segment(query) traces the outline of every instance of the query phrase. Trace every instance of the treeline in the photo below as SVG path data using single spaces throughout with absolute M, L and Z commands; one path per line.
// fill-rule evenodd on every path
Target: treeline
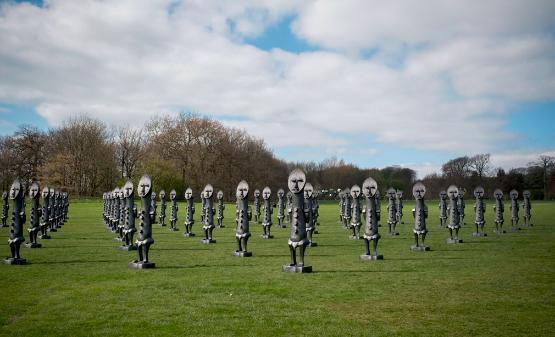
M 416 179 L 415 171 L 409 168 L 395 167 L 364 169 L 334 158 L 316 162 L 292 163 L 275 158 L 272 152 L 262 140 L 251 136 L 242 130 L 226 127 L 220 122 L 190 114 L 180 114 L 176 116 L 155 117 L 139 129 L 127 127 L 111 127 L 98 120 L 84 116 L 68 119 L 58 127 L 43 131 L 28 125 L 23 125 L 12 135 L 0 138 L 0 185 L 6 191 L 17 176 L 27 185 L 36 180 L 44 184 L 56 186 L 74 196 L 98 196 L 116 186 L 122 186 L 128 178 L 136 182 L 143 173 L 152 175 L 155 191 L 175 189 L 181 199 L 186 188 L 190 187 L 199 193 L 207 183 L 223 191 L 227 200 L 234 200 L 236 184 L 241 180 L 247 180 L 252 189 L 268 186 L 274 191 L 285 186 L 288 174 L 294 167 L 301 167 L 307 174 L 307 178 L 317 190 L 326 190 L 325 197 L 333 198 L 336 191 L 360 183 L 367 177 L 371 176 L 377 181 L 383 193 L 389 187 L 404 190 L 409 199 L 412 186 Z M 490 169 L 489 154 L 456 158 L 443 165 L 441 174 L 428 175 L 424 180 L 430 198 L 435 198 L 439 192 L 450 184 L 462 186 L 470 191 L 477 185 L 483 185 L 489 193 L 498 186 L 505 191 L 515 188 L 519 190 L 531 189 L 535 198 L 554 197 L 555 190 L 554 158 L 545 156 L 525 168 L 517 168 L 506 172 L 502 169 Z

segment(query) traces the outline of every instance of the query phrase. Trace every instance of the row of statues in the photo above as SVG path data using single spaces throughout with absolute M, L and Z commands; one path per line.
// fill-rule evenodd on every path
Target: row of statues
M 44 187 L 41 192 L 38 182 L 34 182 L 30 185 L 28 195 L 31 202 L 29 222 L 28 228 L 29 240 L 25 245 L 28 248 L 39 248 L 43 246 L 36 239 L 51 239 L 49 233 L 55 232 L 65 224 L 68 220 L 69 198 L 67 192 L 61 192 L 49 187 Z M 22 265 L 26 263 L 26 259 L 21 257 L 20 250 L 22 244 L 26 241 L 24 237 L 24 226 L 27 220 L 26 212 L 25 189 L 20 180 L 16 179 L 11 186 L 9 192 L 2 192 L 2 227 L 8 227 L 7 222 L 8 213 L 10 208 L 9 201 L 12 200 L 12 207 L 10 227 L 8 243 L 10 248 L 11 256 L 4 258 L 4 264 Z M 42 207 L 40 202 L 41 196 L 43 200 Z

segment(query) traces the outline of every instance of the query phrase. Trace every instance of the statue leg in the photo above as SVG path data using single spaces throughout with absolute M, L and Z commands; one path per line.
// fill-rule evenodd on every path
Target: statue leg
M 20 256 L 20 252 L 21 242 L 16 242 L 15 245 L 15 258 L 20 259 L 18 258 L 22 258 Z
M 149 249 L 151 245 L 152 244 L 148 243 L 145 246 L 144 258 L 144 262 L 148 262 L 149 261 L 148 257 L 149 251 Z
M 289 245 L 291 259 L 290 264 L 290 266 L 295 266 L 296 264 L 296 253 L 295 248 L 291 245 Z
M 364 238 L 365 244 L 365 255 L 370 255 L 369 240 L 370 239 Z
M 303 267 L 304 265 L 304 261 L 306 246 L 308 246 L 304 244 L 300 246 L 300 263 L 297 265 Z
M 449 228 L 449 231 L 450 239 L 453 240 L 453 232 L 452 228 Z
M 237 246 L 237 250 L 238 252 L 243 250 L 242 247 L 242 242 L 241 238 L 237 237 L 236 238 Z
M 378 255 L 377 252 L 378 238 L 374 238 L 376 239 L 373 239 L 373 255 L 376 256 Z
M 208 229 L 204 229 L 205 235 L 205 240 L 208 240 L 209 238 Z
M 9 247 L 10 245 L 11 257 L 13 258 L 17 257 L 16 256 L 15 244 L 14 243 L 10 243 Z
M 271 236 L 271 225 L 269 225 L 267 226 L 268 236 Z
M 246 253 L 247 249 L 248 237 L 245 237 L 241 239 L 242 241 L 243 251 L 245 251 Z
M 455 228 L 455 239 L 458 240 L 458 234 L 460 227 L 456 227 L 458 228 Z
M 419 242 L 418 235 L 417 233 L 414 233 L 415 244 L 417 248 L 419 246 Z
M 423 246 L 425 246 L 425 243 L 426 233 L 423 233 L 421 236 L 422 247 Z
M 353 237 L 356 237 L 356 226 L 354 225 L 350 226 L 352 227 L 353 233 Z
M 138 244 L 137 250 L 138 252 L 138 261 L 143 261 L 143 249 L 144 245 L 142 244 Z
M 212 240 L 213 236 L 213 228 L 211 228 L 213 227 L 209 228 L 209 239 Z
M 390 234 L 394 233 L 392 231 L 392 225 L 389 221 L 388 223 L 389 230 L 389 234 Z

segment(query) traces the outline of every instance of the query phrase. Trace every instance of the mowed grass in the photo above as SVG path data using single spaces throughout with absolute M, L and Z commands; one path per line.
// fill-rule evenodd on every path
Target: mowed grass
M 348 241 L 348 232 L 338 224 L 337 203 L 321 204 L 320 233 L 314 236 L 319 246 L 307 249 L 306 263 L 313 266 L 313 274 L 295 274 L 281 272 L 282 265 L 289 262 L 288 239 L 289 229 L 273 228 L 274 240 L 261 240 L 261 226 L 252 223 L 249 249 L 255 255 L 251 258 L 231 257 L 234 247 L 234 204 L 227 204 L 225 228 L 215 230 L 216 245 L 200 244 L 202 232 L 198 223 L 194 225 L 195 238 L 183 237 L 184 204 L 180 203 L 179 233 L 155 225 L 151 260 L 157 264 L 155 270 L 132 270 L 126 265 L 137 253 L 118 250 L 114 234 L 106 230 L 101 219 L 101 201 L 72 201 L 69 222 L 49 240 L 42 240 L 43 249 L 21 249 L 30 264 L 23 266 L 0 265 L 0 336 L 383 336 L 553 336 L 555 332 L 555 203 L 534 202 L 533 228 L 497 236 L 493 232 L 491 203 L 487 207 L 487 238 L 474 238 L 472 200 L 467 200 L 466 225 L 460 233 L 464 243 L 459 245 L 446 245 L 447 230 L 438 228 L 437 201 L 427 201 L 430 209 L 428 243 L 433 251 L 423 253 L 409 251 L 412 240 L 412 203 L 405 202 L 405 224 L 397 226 L 401 236 L 388 238 L 384 224 L 379 248 L 383 261 L 358 261 L 363 249 L 363 241 Z M 8 244 L 4 241 L 3 255 L 9 255 Z M 2 228 L 0 234 L 6 238 L 9 229 Z

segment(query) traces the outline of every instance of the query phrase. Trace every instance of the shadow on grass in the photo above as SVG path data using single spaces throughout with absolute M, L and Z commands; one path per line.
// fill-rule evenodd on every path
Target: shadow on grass
M 43 264 L 47 265 L 54 264 L 80 264 L 101 263 L 114 263 L 121 262 L 118 260 L 71 260 L 67 261 L 55 261 L 35 262 L 31 262 L 27 264 L 34 264 L 39 265 Z
M 316 274 L 321 273 L 420 273 L 420 271 L 408 270 L 370 270 L 364 269 L 366 270 L 329 270 L 313 271 L 312 273 Z

